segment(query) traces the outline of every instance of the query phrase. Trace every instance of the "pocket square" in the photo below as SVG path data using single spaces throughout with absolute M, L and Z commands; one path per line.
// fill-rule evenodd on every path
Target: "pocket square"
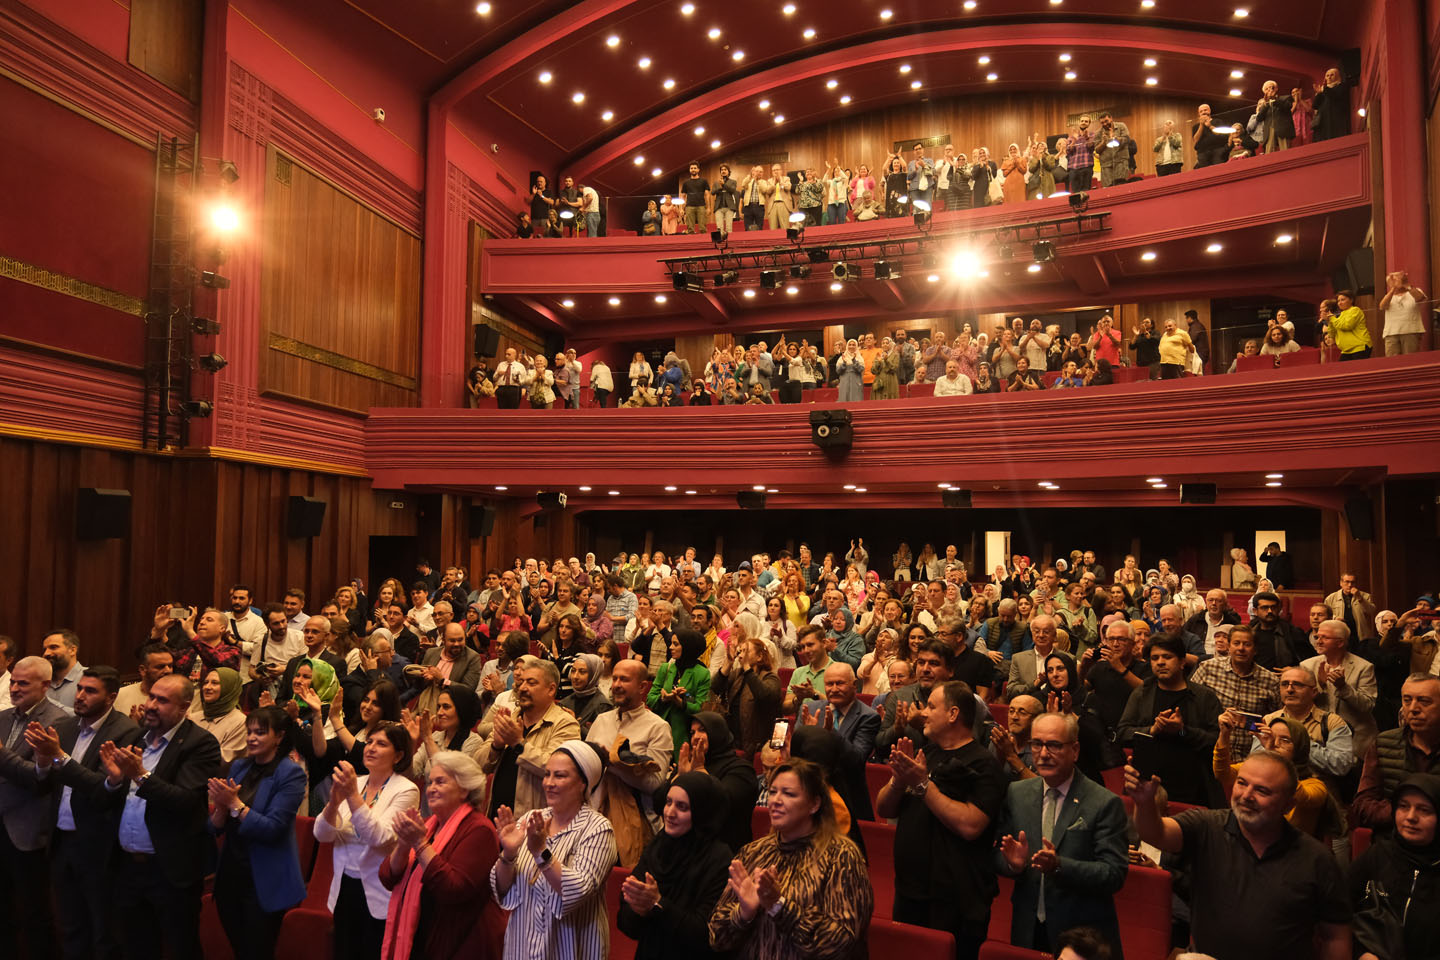
M 1071 830 L 1079 830 L 1088 829 L 1088 825 L 1082 815 L 1075 820 L 1068 829 Z

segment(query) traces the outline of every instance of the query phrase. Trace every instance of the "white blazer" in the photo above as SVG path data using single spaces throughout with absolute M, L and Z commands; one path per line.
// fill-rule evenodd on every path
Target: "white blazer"
M 397 840 L 392 824 L 395 814 L 403 809 L 419 807 L 419 788 L 405 774 L 393 773 L 383 788 L 373 807 L 359 806 L 352 815 L 348 802 L 341 805 L 337 812 L 338 824 L 331 824 L 323 814 L 315 819 L 314 834 L 317 841 L 332 844 L 334 871 L 327 904 L 333 915 L 343 875 L 359 878 L 363 883 L 371 917 L 383 921 L 387 915 L 391 892 L 384 887 L 379 878 L 380 864 L 390 855 Z M 368 781 L 368 774 L 357 778 L 357 793 L 362 792 Z

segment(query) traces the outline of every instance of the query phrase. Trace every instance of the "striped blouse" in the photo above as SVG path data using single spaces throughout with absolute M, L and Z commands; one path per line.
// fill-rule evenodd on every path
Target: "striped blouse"
M 496 881 L 500 861 L 491 869 L 490 884 L 499 905 L 510 914 L 504 940 L 504 960 L 549 960 L 554 957 L 569 960 L 606 960 L 609 954 L 609 923 L 604 896 L 606 881 L 618 855 L 610 820 L 586 805 L 566 828 L 549 837 L 549 848 L 562 866 L 562 891 L 558 893 L 542 875 L 527 846 L 522 843 L 515 866 L 515 878 L 508 892 L 501 894 Z
M 737 897 L 728 887 L 716 905 L 709 923 L 711 945 L 717 950 L 744 949 L 740 952 L 750 960 L 863 960 L 867 955 L 866 935 L 874 903 L 874 895 L 863 856 L 856 845 L 841 833 L 819 844 L 815 835 L 796 841 L 782 842 L 773 832 L 744 846 L 737 857 L 748 871 L 774 866 L 784 902 L 773 918 L 763 911 L 747 922 L 741 917 Z

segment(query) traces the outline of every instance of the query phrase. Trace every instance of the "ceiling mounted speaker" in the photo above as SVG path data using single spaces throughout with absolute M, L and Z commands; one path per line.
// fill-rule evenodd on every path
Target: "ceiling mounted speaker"
M 537 494 L 537 502 L 542 510 L 556 510 L 565 509 L 567 502 L 567 497 L 565 493 L 561 492 L 541 492 Z
M 853 442 L 853 431 L 850 411 L 841 409 L 812 410 L 809 415 L 812 432 L 812 443 L 821 448 L 836 449 L 849 448 Z
M 953 489 L 942 491 L 941 495 L 943 507 L 951 509 L 968 509 L 972 507 L 972 491 L 965 489 Z
M 77 491 L 75 522 L 76 540 L 92 540 L 121 539 L 130 536 L 131 495 L 129 490 L 81 487 Z
M 1195 504 L 1212 505 L 1216 503 L 1217 487 L 1215 483 L 1185 483 L 1180 486 L 1180 504 Z
M 742 491 L 737 492 L 736 496 L 737 504 L 740 509 L 756 509 L 763 510 L 766 505 L 766 493 L 759 491 Z
M 287 534 L 290 538 L 307 539 L 318 536 L 322 531 L 327 502 L 321 499 L 305 496 L 290 496 L 288 501 L 287 522 Z

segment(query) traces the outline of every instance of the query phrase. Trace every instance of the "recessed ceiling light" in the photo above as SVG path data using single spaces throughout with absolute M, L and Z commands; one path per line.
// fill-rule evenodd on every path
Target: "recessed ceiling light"
M 1154 86 L 1158 85 L 1158 78 L 1152 76 L 1146 78 L 1145 83 L 1148 86 Z
M 477 14 L 484 16 L 490 14 L 492 10 L 492 5 L 488 2 L 482 2 L 477 4 L 476 9 Z
M 709 38 L 713 40 L 717 39 L 721 36 L 722 32 L 719 27 L 713 27 L 709 29 L 708 34 Z
M 705 126 L 696 126 L 693 131 L 695 136 L 702 136 L 705 132 Z
M 695 11 L 695 4 L 688 2 L 682 5 L 680 9 L 682 14 L 686 16 L 692 15 Z
M 620 42 L 620 38 L 616 35 L 611 34 L 606 41 L 606 45 L 611 48 L 614 48 L 618 46 Z
M 839 101 L 841 105 L 845 105 L 850 103 L 852 99 L 850 95 L 846 94 L 846 95 L 841 96 Z
M 1157 254 L 1153 251 L 1146 251 L 1141 254 L 1141 260 L 1148 262 L 1153 261 L 1157 258 Z
M 641 70 L 649 69 L 652 63 L 651 58 L 647 57 L 642 57 L 637 61 L 637 65 Z
M 854 492 L 859 493 L 863 493 L 867 492 L 867 488 L 863 487 L 858 487 L 858 486 L 854 488 Z
M 656 294 L 653 301 L 657 304 L 665 304 L 668 298 L 663 294 Z
M 799 286 L 791 285 L 786 287 L 785 291 L 787 295 L 794 295 L 799 293 Z
M 1038 482 L 1038 486 L 1045 487 L 1049 487 L 1054 486 L 1052 481 L 1045 480 Z
M 748 288 L 743 291 L 743 296 L 748 299 L 756 297 L 756 291 L 752 288 Z
M 912 68 L 910 64 L 906 63 L 900 65 L 898 69 L 901 74 L 907 74 L 911 72 Z
M 933 283 L 938 282 L 940 278 L 938 274 L 931 274 L 927 275 L 927 282 Z
M 841 292 L 844 288 L 844 284 L 837 282 L 832 282 L 830 285 L 830 291 L 836 293 Z
M 588 485 L 580 485 L 577 489 L 582 492 L 590 492 L 592 489 L 592 487 Z
M 767 99 L 763 99 L 758 102 L 757 106 L 761 110 L 767 110 L 770 106 L 770 101 Z
M 670 90 L 674 88 L 676 84 L 675 80 L 672 78 L 668 78 L 662 83 L 663 89 Z
M 1275 243 L 1283 245 L 1291 243 L 1293 240 L 1293 235 L 1286 233 L 1282 233 L 1275 238 Z
M 1141 0 L 1141 7 L 1145 9 L 1152 9 L 1155 5 L 1155 0 Z
M 769 488 L 765 491 L 770 494 L 778 494 L 780 491 L 776 488 Z
M 721 146 L 721 141 L 718 139 L 712 139 L 710 142 L 710 147 L 712 150 L 717 149 Z
M 552 72 L 548 71 L 542 71 L 538 76 L 539 83 L 546 84 L 551 82 L 553 78 Z
M 1247 8 L 1236 8 L 1233 15 L 1237 18 L 1243 18 L 1248 17 L 1250 10 Z
M 1223 246 L 1218 242 L 1212 242 L 1206 246 L 1206 252 L 1212 254 L 1218 253 L 1223 250 Z
M 1163 483 L 1165 478 L 1156 476 L 1157 477 L 1152 477 L 1146 478 L 1145 482 L 1150 484 Z
M 826 88 L 832 90 L 838 87 L 838 80 L 832 78 L 826 82 Z
M 1040 263 L 1032 263 L 1027 266 L 1027 272 L 1034 273 L 1039 273 L 1042 269 Z
M 687 489 L 685 492 L 686 495 L 695 495 L 697 492 L 697 490 L 691 489 Z
M 508 486 L 502 485 L 497 485 L 494 489 L 501 492 L 508 490 Z
M 668 485 L 664 487 L 666 492 L 673 492 L 677 491 L 677 487 L 673 485 Z
M 732 60 L 738 62 L 744 59 L 745 55 L 744 51 L 738 49 L 731 53 Z
M 922 84 L 921 80 L 915 80 L 910 83 L 911 89 L 917 90 L 921 88 Z
M 616 496 L 620 495 L 620 490 L 609 490 L 608 495 L 612 496 Z
M 1062 53 L 1058 55 L 1058 60 L 1063 63 L 1071 62 L 1073 56 L 1069 53 Z
M 1243 96 L 1243 91 L 1237 88 L 1233 88 L 1229 91 L 1229 95 L 1234 98 L 1238 98 Z
M 1284 475 L 1285 474 L 1276 472 L 1274 473 L 1268 473 L 1264 475 L 1267 480 L 1278 480 L 1283 479 Z
M 570 299 L 566 299 L 562 301 L 562 307 L 569 309 L 574 307 L 574 301 Z
M 752 490 L 758 492 L 762 492 L 766 490 L 766 486 L 763 484 L 759 484 L 755 485 L 752 485 Z
M 1158 61 L 1153 57 L 1145 57 L 1145 66 L 1149 67 L 1153 67 Z
M 965 0 L 963 6 L 966 11 L 973 11 L 978 5 L 977 0 Z
M 991 61 L 991 57 L 988 55 L 983 55 L 978 58 L 978 63 L 983 66 L 988 65 Z
M 815 39 L 816 31 L 814 28 L 807 28 L 802 32 L 802 37 L 807 40 Z
M 1237 69 L 1232 69 L 1229 74 L 1231 79 L 1241 79 L 1245 76 L 1244 71 Z
M 779 124 L 783 124 L 785 118 L 783 114 L 777 114 L 774 118 L 774 123 L 778 125 Z
M 1265 485 L 1266 487 L 1275 488 L 1282 487 L 1283 483 L 1280 481 L 1268 481 Z
M 603 122 L 609 122 L 613 119 L 614 115 L 613 110 L 605 110 L 601 115 Z
M 796 11 L 796 5 L 792 3 L 788 3 L 782 8 L 782 12 L 787 16 L 793 15 Z
M 612 306 L 619 306 L 621 302 L 619 297 L 611 296 L 613 297 L 608 298 L 608 303 Z
M 998 73 L 993 72 L 986 75 L 986 81 L 993 82 L 998 80 Z
M 1152 484 L 1152 489 L 1168 489 L 1168 484 L 1162 482 L 1160 483 Z
M 887 8 L 880 11 L 879 17 L 883 20 L 887 20 L 891 19 L 893 15 L 893 11 Z
M 1075 80 L 1077 77 L 1077 73 L 1074 71 L 1067 71 L 1063 77 L 1067 80 Z
M 663 172 L 662 168 L 656 167 L 651 169 L 651 176 L 657 178 L 661 176 Z
M 852 491 L 857 488 L 855 484 L 851 483 L 852 484 L 847 484 L 843 485 L 843 489 L 847 491 Z
M 572 94 L 572 102 L 576 104 L 582 104 L 585 100 L 585 93 L 578 91 Z
M 642 155 L 638 155 L 633 158 L 633 162 L 636 166 L 640 166 L 644 164 L 645 159 Z
M 1049 0 L 1050 4 L 1057 6 L 1061 4 L 1064 0 Z

